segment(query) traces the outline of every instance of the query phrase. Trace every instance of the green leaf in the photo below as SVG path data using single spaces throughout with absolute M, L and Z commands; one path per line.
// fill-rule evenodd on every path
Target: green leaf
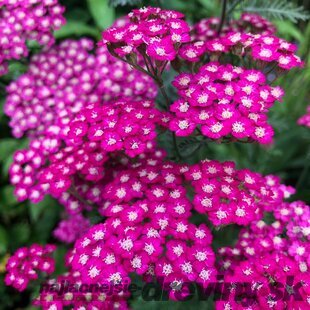
M 17 248 L 24 244 L 29 238 L 30 234 L 30 228 L 27 222 L 22 222 L 24 223 L 19 223 L 13 226 L 10 231 L 10 240 L 14 240 L 14 243 L 12 243 L 13 246 Z
M 42 213 L 48 208 L 52 208 L 57 204 L 53 198 L 49 196 L 45 196 L 45 197 L 43 200 L 36 204 L 32 203 L 29 203 L 29 211 L 30 217 L 33 222 L 36 222 L 39 218 Z
M 5 101 L 5 98 L 1 98 L 0 101 L 0 121 L 3 115 L 4 115 L 4 109 L 3 109 Z M 1 157 L 1 152 L 0 155 Z
M 20 143 L 20 141 L 15 139 L 7 138 L 0 140 L 0 162 L 4 161 L 9 156 L 17 149 Z
M 248 0 L 242 2 L 241 8 L 242 6 L 242 11 L 246 12 L 255 13 L 259 14 L 268 18 L 283 20 L 287 19 L 295 23 L 299 20 L 303 20 L 304 21 L 309 19 L 309 15 L 307 11 L 301 6 L 297 6 L 294 2 L 283 0 L 266 1 L 262 0 Z
M 199 149 L 203 142 L 200 140 L 194 137 L 190 138 L 186 138 L 178 144 L 179 150 L 183 158 L 184 157 L 188 157 L 194 154 Z
M 286 21 L 281 20 L 275 21 L 274 22 L 278 30 L 278 32 L 281 36 L 282 37 L 289 40 L 292 38 L 299 41 L 300 42 L 302 42 L 303 39 L 303 35 L 296 25 L 295 27 L 295 25 L 292 22 L 285 20 Z
M 115 19 L 115 12 L 114 8 L 110 7 L 108 3 L 108 0 L 87 0 L 87 3 L 92 16 L 97 26 L 102 30 L 112 25 L 112 24 Z
M 141 0 L 109 0 L 109 5 L 114 7 L 119 6 L 131 5 L 132 6 L 137 5 L 141 3 Z
M 202 0 L 198 0 L 199 3 L 206 9 L 214 15 L 218 15 L 220 11 L 220 6 L 218 2 L 219 1 Z
M 39 220 L 35 223 L 33 231 L 32 230 L 36 242 L 46 242 L 50 237 L 54 228 L 59 220 L 59 216 L 61 208 L 60 207 L 57 203 L 56 200 L 53 204 L 44 209 L 44 211 L 40 217 L 40 220 Z
M 64 260 L 65 256 L 67 253 L 68 249 L 64 246 L 57 246 L 57 250 L 54 253 L 55 261 L 56 263 L 55 274 L 60 275 L 58 274 L 63 274 L 66 270 L 66 268 L 64 264 Z
M 308 58 L 308 66 L 303 70 L 307 70 L 310 71 L 309 61 L 310 59 L 310 52 L 309 54 L 310 46 L 310 24 L 309 22 L 303 34 L 303 40 L 300 45 L 299 47 L 299 51 L 300 55 L 301 55 Z M 310 80 L 310 76 L 309 79 L 307 80 Z
M 84 9 L 85 8 L 74 8 L 66 12 L 66 19 L 73 20 L 85 23 L 89 22 L 91 19 L 91 17 L 89 11 Z
M 28 143 L 27 139 L 18 140 L 18 139 L 9 138 L 5 138 L 0 140 L 0 164 L 2 161 L 3 165 L 1 173 L 2 176 L 7 176 L 8 172 L 8 170 L 13 161 L 12 156 L 14 152 L 20 149 L 25 149 L 23 148 L 27 147 Z
M 0 190 L 1 204 L 5 204 L 7 208 L 8 207 L 9 207 L 17 204 L 18 202 L 15 197 L 14 194 L 14 187 L 10 185 L 5 185 L 7 186 L 3 186 Z
M 101 38 L 100 37 L 100 32 L 96 29 L 82 22 L 72 21 L 74 20 L 68 20 L 66 24 L 60 29 L 56 31 L 55 30 L 54 36 L 55 34 L 56 39 L 61 39 L 73 36 L 79 36 L 77 37 L 86 36 L 91 36 L 97 39 Z
M 2 255 L 6 252 L 8 244 L 8 238 L 7 233 L 4 227 L 2 226 L 0 226 L 0 255 Z

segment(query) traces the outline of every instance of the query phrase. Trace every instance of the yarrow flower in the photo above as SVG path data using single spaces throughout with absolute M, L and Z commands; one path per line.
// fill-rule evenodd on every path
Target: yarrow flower
M 84 233 L 89 229 L 91 225 L 89 220 L 81 215 L 82 214 L 75 214 L 73 215 L 68 217 L 68 218 L 61 221 L 53 232 L 54 237 L 61 241 L 66 243 L 70 243 L 74 242 Z
M 70 129 L 68 133 L 68 146 L 71 142 L 75 147 L 81 145 L 87 141 L 90 143 L 100 143 L 102 151 L 106 152 L 123 151 L 130 157 L 135 157 L 143 153 L 146 149 L 148 142 L 152 142 L 156 137 L 155 125 L 159 122 L 158 117 L 159 112 L 154 107 L 154 103 L 148 100 L 141 101 L 125 100 L 120 100 L 111 104 L 107 104 L 102 107 L 98 104 L 94 104 L 86 106 L 73 121 L 69 123 Z
M 272 142 L 273 130 L 268 123 L 267 113 L 276 101 L 281 101 L 284 91 L 278 86 L 268 86 L 269 73 L 276 67 L 276 75 L 303 64 L 296 54 L 296 46 L 275 36 L 275 26 L 258 15 L 245 13 L 237 20 L 230 21 L 218 34 L 219 18 L 204 19 L 190 29 L 180 12 L 149 7 L 133 10 L 127 17 L 116 20 L 112 27 L 103 32 L 103 39 L 95 49 L 91 39 L 67 40 L 52 47 L 51 30 L 62 23 L 62 9 L 55 0 L 4 0 L 4 7 L 0 12 L 0 75 L 9 59 L 27 55 L 25 40 L 34 39 L 49 47 L 32 57 L 28 71 L 7 87 L 8 96 L 4 112 L 11 118 L 10 125 L 15 137 L 27 136 L 30 140 L 28 148 L 16 151 L 9 171 L 10 181 L 15 187 L 14 193 L 19 201 L 29 200 L 35 204 L 49 194 L 65 207 L 66 213 L 52 234 L 64 243 L 75 243 L 65 257 L 66 273 L 48 281 L 49 286 L 68 282 L 74 285 L 115 285 L 130 284 L 132 273 L 138 274 L 146 283 L 158 280 L 171 300 L 190 295 L 187 283 L 196 282 L 202 289 L 217 280 L 217 273 L 223 273 L 223 282 L 229 289 L 230 297 L 216 302 L 216 309 L 306 309 L 310 305 L 309 266 L 309 240 L 310 236 L 309 207 L 301 201 L 285 202 L 295 191 L 293 187 L 281 185 L 279 177 L 271 175 L 264 176 L 247 169 L 236 170 L 235 163 L 205 160 L 193 165 L 177 164 L 164 159 L 166 155 L 156 144 L 158 125 L 173 131 L 173 140 L 178 154 L 176 137 L 195 135 L 199 141 L 212 140 L 219 142 L 256 142 L 267 144 Z M 56 249 L 53 245 L 35 246 L 19 249 L 8 261 L 5 282 L 21 291 L 25 290 L 30 280 L 38 279 L 39 271 L 50 275 L 54 270 L 52 252 Z M 114 291 L 112 295 L 99 292 L 77 292 L 65 292 L 61 299 L 57 291 L 41 292 L 34 305 L 50 310 L 72 307 L 76 309 L 127 309 L 128 293 Z M 213 237 L 210 228 L 225 229 L 225 225 L 235 225 L 240 232 L 234 246 L 219 247 L 216 255 L 211 245 Z M 170 105 L 164 90 L 162 74 L 170 65 L 180 73 L 172 83 L 179 97 Z M 249 69 L 216 62 L 230 56 L 249 60 L 253 66 Z M 283 290 L 289 297 L 282 299 L 268 289 L 294 276 L 295 280 Z M 167 102 L 164 113 L 156 108 L 157 85 Z M 301 286 L 303 302 L 294 302 L 294 283 Z M 251 295 L 240 294 L 238 283 L 250 283 Z M 195 212 L 206 215 L 207 223 L 196 224 Z M 192 70 L 190 74 L 177 69 L 183 64 Z M 95 213 L 102 217 L 102 222 L 88 216 Z M 308 119 L 298 121 L 306 125 Z
M 142 276 L 147 281 L 151 280 L 154 276 L 172 285 L 171 299 L 177 289 L 176 283 L 182 290 L 182 283 L 188 281 L 196 281 L 204 285 L 214 279 L 215 275 L 213 251 L 209 245 L 211 241 L 211 234 L 208 228 L 203 224 L 197 227 L 188 221 L 190 214 L 191 204 L 186 196 L 186 192 L 182 185 L 182 177 L 183 171 L 187 167 L 169 163 L 162 163 L 160 160 L 149 158 L 134 165 L 118 174 L 112 182 L 106 186 L 103 196 L 106 200 L 106 206 L 99 212 L 108 218 L 105 223 L 93 226 L 85 235 L 76 242 L 71 260 L 68 262 L 74 270 L 80 270 L 83 280 L 87 283 L 110 283 L 115 284 L 129 281 L 129 273 L 134 272 Z
M 96 103 L 104 104 L 113 99 L 135 97 L 135 99 L 154 99 L 157 93 L 155 83 L 148 76 L 130 68 L 127 64 L 112 57 L 105 47 L 100 47 L 95 50 L 95 55 L 91 54 L 94 46 L 92 41 L 88 39 L 82 39 L 78 41 L 64 40 L 59 46 L 55 46 L 32 57 L 28 72 L 21 76 L 7 87 L 8 94 L 4 109 L 6 114 L 11 118 L 10 123 L 14 136 L 18 138 L 25 135 L 36 138 L 49 136 L 62 137 L 69 130 L 68 123 L 88 104 Z
M 310 294 L 309 287 L 309 278 L 308 274 L 310 263 L 307 254 L 309 250 L 309 207 L 303 202 L 298 201 L 290 203 L 284 203 L 276 205 L 271 209 L 274 213 L 275 219 L 272 223 L 268 224 L 262 220 L 252 222 L 250 226 L 241 230 L 239 236 L 237 243 L 234 248 L 228 247 L 220 248 L 218 252 L 219 256 L 219 268 L 225 271 L 225 276 L 224 280 L 231 283 L 242 282 L 250 283 L 252 293 L 248 292 L 248 296 L 251 300 L 245 298 L 242 302 L 251 302 L 251 306 L 255 309 L 268 307 L 273 309 L 304 308 L 309 307 Z M 235 298 L 238 293 L 237 289 L 232 284 L 230 299 L 224 302 L 217 302 L 216 309 L 232 309 L 239 306 L 241 299 Z M 278 287 L 285 298 L 279 298 L 269 287 Z M 297 292 L 292 289 L 295 285 L 300 288 Z M 283 286 L 276 286 L 278 282 Z M 298 299 L 296 294 L 300 294 Z
M 207 54 L 212 60 L 218 60 L 221 55 L 230 53 L 243 58 L 246 57 L 254 61 L 253 65 L 259 69 L 267 72 L 276 68 L 278 74 L 296 67 L 302 67 L 303 63 L 298 55 L 294 55 L 297 48 L 295 45 L 275 36 L 272 31 L 254 33 L 245 31 L 242 29 L 235 29 L 232 27 L 228 27 L 220 36 L 214 35 L 214 31 L 211 31 L 209 36 L 208 36 L 209 30 L 202 37 L 206 36 L 208 37 L 197 41 L 194 36 L 194 38 L 192 42 L 185 44 L 180 48 L 179 55 L 182 59 L 191 62 L 197 62 L 201 60 L 203 55 Z M 212 18 L 210 22 L 212 25 Z
M 14 162 L 10 170 L 11 182 L 16 187 L 15 194 L 20 201 L 28 199 L 35 203 L 43 199 L 44 195 L 49 194 L 60 200 L 70 215 L 81 211 L 86 207 L 75 195 L 87 196 L 86 201 L 90 200 L 98 204 L 98 195 L 105 177 L 109 177 L 109 172 L 105 171 L 103 165 L 109 158 L 107 154 L 114 150 L 125 150 L 131 156 L 154 151 L 156 112 L 144 98 L 153 99 L 157 93 L 154 82 L 147 76 L 133 69 L 110 55 L 105 47 L 97 48 L 94 55 L 89 52 L 93 49 L 93 42 L 87 39 L 82 39 L 78 41 L 67 40 L 56 46 L 33 57 L 29 71 L 7 87 L 9 94 L 5 106 L 5 111 L 11 118 L 10 124 L 16 137 L 20 137 L 25 134 L 32 139 L 28 148 L 17 152 L 14 157 Z M 109 134 L 113 134 L 113 123 L 121 110 L 123 104 L 119 102 L 115 104 L 115 116 L 108 116 L 112 101 L 120 99 L 125 102 L 135 97 L 131 107 L 127 104 L 127 117 L 114 124 L 117 125 L 121 139 L 113 146 Z M 89 126 L 88 142 L 77 139 L 76 132 L 80 135 Z M 97 183 L 95 189 L 90 189 L 89 181 Z M 77 188 L 78 193 L 68 193 L 72 187 Z M 108 127 L 105 136 L 101 136 L 102 129 Z M 85 118 L 89 121 L 88 125 L 84 123 L 80 125 Z M 127 159 L 121 154 L 120 161 Z M 141 107 L 137 103 L 141 99 Z M 125 124 L 131 120 L 131 124 Z
M 55 263 L 52 254 L 56 248 L 54 245 L 47 245 L 43 246 L 36 244 L 34 244 L 28 248 L 24 247 L 17 250 L 9 259 L 7 263 L 6 268 L 7 273 L 5 277 L 5 284 L 13 287 L 20 291 L 24 291 L 27 287 L 30 281 L 38 279 L 38 272 L 43 272 L 47 274 L 53 274 L 55 267 Z
M 276 32 L 276 28 L 271 22 L 259 15 L 247 13 L 243 13 L 240 18 L 241 19 L 235 20 L 233 19 L 222 27 L 220 35 L 223 36 L 228 33 L 234 31 L 238 31 L 244 33 L 248 33 L 266 35 L 272 35 Z M 198 22 L 193 26 L 192 31 L 192 41 L 207 41 L 211 39 L 215 39 L 218 35 L 218 28 L 221 20 L 217 17 L 213 17 L 211 18 L 203 19 Z
M 195 191 L 193 202 L 194 208 L 200 213 L 207 214 L 213 225 L 217 226 L 235 223 L 241 225 L 249 225 L 253 220 L 262 218 L 267 205 L 271 209 L 283 200 L 283 193 L 278 182 L 272 185 L 268 183 L 269 176 L 264 177 L 247 169 L 237 170 L 233 162 L 226 162 L 222 163 L 212 160 L 203 160 L 200 164 L 192 165 L 185 174 L 188 181 L 190 181 Z
M 129 158 L 119 153 L 108 153 L 102 150 L 101 143 L 97 141 L 83 143 L 82 145 L 70 146 L 60 148 L 59 140 L 55 138 L 44 138 L 31 141 L 27 149 L 17 151 L 13 157 L 13 162 L 9 170 L 10 180 L 11 184 L 15 186 L 14 194 L 20 202 L 28 199 L 34 203 L 37 203 L 43 199 L 45 195 L 49 194 L 58 200 L 65 208 L 68 214 L 74 215 L 83 211 L 89 211 L 93 206 L 102 204 L 101 194 L 106 183 L 119 169 L 123 169 L 129 162 Z M 164 158 L 165 152 L 156 148 L 156 143 L 147 142 L 144 153 L 138 156 L 142 158 L 151 154 L 157 158 Z
M 8 61 L 12 59 L 19 59 L 28 55 L 28 49 L 26 43 L 29 40 L 35 40 L 41 45 L 50 46 L 55 42 L 52 31 L 59 29 L 65 22 L 63 15 L 64 11 L 64 7 L 58 4 L 58 0 L 1 0 L 0 21 L 0 75 L 6 74 L 8 70 Z
M 308 106 L 307 111 L 307 113 L 299 118 L 298 120 L 298 124 L 301 125 L 305 126 L 310 128 L 310 106 Z
M 183 73 L 176 77 L 173 84 L 177 89 L 180 98 L 169 107 L 172 114 L 169 127 L 178 136 L 188 136 L 192 134 L 196 128 L 200 128 L 201 132 L 204 136 L 214 140 L 222 138 L 235 139 L 246 139 L 265 144 L 272 142 L 273 131 L 272 127 L 267 123 L 267 113 L 276 100 L 281 100 L 284 92 L 279 86 L 273 87 L 264 84 L 266 80 L 264 74 L 256 70 L 248 70 L 230 65 L 224 65 L 214 62 L 210 62 L 199 69 L 198 73 L 194 74 Z
M 296 67 L 302 67 L 303 63 L 299 57 L 293 53 L 297 50 L 297 46 L 273 35 L 266 35 L 236 32 L 231 32 L 220 38 L 208 41 L 205 45 L 206 51 L 216 54 L 220 54 L 230 52 L 239 56 L 246 56 L 256 61 L 258 65 L 262 65 L 266 67 L 274 65 L 281 71 L 289 70 Z
M 145 55 L 153 60 L 160 62 L 164 62 L 171 61 L 175 59 L 179 48 L 182 43 L 191 41 L 189 33 L 190 29 L 188 25 L 184 20 L 184 15 L 178 12 L 169 10 L 163 10 L 159 8 L 147 7 L 145 8 L 137 9 L 128 14 L 129 20 L 126 24 L 121 26 L 116 25 L 104 31 L 102 44 L 108 44 L 109 50 L 121 57 L 125 56 L 133 60 L 135 54 Z
M 183 44 L 180 48 L 179 52 L 179 56 L 183 59 L 190 62 L 198 62 L 201 58 L 208 50 L 207 45 L 212 49 L 218 52 L 228 52 L 228 48 L 220 40 L 213 42 L 211 41 L 213 40 L 233 32 L 238 32 L 245 34 L 274 35 L 276 31 L 275 27 L 271 22 L 256 14 L 243 13 L 238 21 L 233 19 L 223 26 L 220 33 L 218 33 L 220 22 L 220 18 L 214 17 L 203 19 L 192 26 L 191 33 L 191 42 Z M 209 42 L 212 42 L 213 46 L 211 48 Z

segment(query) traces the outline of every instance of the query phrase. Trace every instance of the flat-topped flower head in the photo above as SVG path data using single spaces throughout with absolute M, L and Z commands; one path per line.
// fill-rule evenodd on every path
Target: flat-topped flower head
M 270 186 L 266 178 L 259 174 L 246 169 L 241 170 L 237 170 L 233 162 L 221 162 L 210 160 L 205 160 L 199 164 L 189 167 L 188 171 L 185 173 L 186 177 L 191 183 L 195 191 L 193 202 L 195 209 L 200 213 L 207 214 L 213 225 L 225 225 L 235 223 L 241 225 L 249 225 L 253 220 L 262 218 L 263 214 L 266 208 L 271 208 L 283 200 L 283 194 L 278 181 Z
M 142 209 L 139 221 L 134 223 L 122 220 L 123 216 L 115 215 L 110 216 L 104 225 L 109 234 L 104 236 L 102 240 L 94 241 L 92 236 L 88 233 L 76 243 L 72 263 L 72 269 L 81 271 L 83 279 L 86 283 L 93 283 L 99 281 L 106 283 L 121 283 L 128 278 L 129 273 L 135 272 L 147 279 L 148 274 L 154 263 L 153 276 L 160 278 L 164 277 L 170 283 L 176 277 L 183 281 L 199 281 L 207 283 L 214 279 L 216 273 L 214 267 L 215 255 L 207 242 L 200 242 L 203 234 L 210 235 L 209 230 L 205 227 L 197 228 L 186 220 L 182 220 L 182 227 L 178 228 L 179 232 L 174 229 L 173 223 L 175 219 L 172 214 L 168 213 L 164 216 L 157 216 L 153 221 L 154 211 Z M 173 227 L 161 226 L 164 219 L 171 223 Z M 208 277 L 204 276 L 204 270 L 208 273 Z M 97 230 L 97 225 L 92 228 Z
M 18 249 L 8 260 L 6 265 L 6 269 L 7 273 L 4 280 L 6 285 L 12 286 L 21 292 L 26 289 L 30 281 L 38 279 L 38 274 L 41 272 L 47 274 L 53 274 L 55 267 L 55 263 L 52 254 L 56 248 L 54 245 L 47 245 L 43 246 L 36 244 L 32 244 L 29 248 L 25 247 Z
M 91 225 L 88 219 L 84 217 L 80 214 L 74 214 L 65 219 L 60 222 L 59 223 L 57 227 L 53 232 L 54 237 L 55 237 L 59 240 L 66 243 L 72 243 L 76 241 L 85 231 L 89 229 Z
M 8 69 L 8 61 L 14 59 L 20 59 L 28 55 L 28 48 L 25 42 L 34 40 L 43 46 L 51 46 L 54 42 L 53 31 L 59 29 L 65 22 L 63 15 L 64 11 L 64 7 L 59 4 L 57 0 L 31 0 L 33 1 L 25 0 L 1 0 L 0 23 L 0 76 L 7 73 Z
M 205 44 L 205 53 L 215 53 L 219 54 L 226 53 L 231 53 L 239 56 L 250 57 L 256 63 L 258 68 L 269 68 L 268 66 L 273 65 L 280 71 L 285 71 L 297 67 L 303 67 L 303 62 L 295 53 L 297 47 L 293 44 L 286 41 L 272 34 L 266 35 L 260 34 L 244 33 L 236 31 L 226 33 L 223 37 L 210 40 Z
M 69 129 L 68 123 L 88 104 L 98 103 L 102 105 L 113 100 L 126 98 L 145 99 L 153 99 L 157 94 L 155 83 L 146 75 L 130 68 L 130 66 L 111 56 L 105 47 L 100 47 L 95 50 L 95 54 L 91 53 L 94 47 L 93 41 L 86 39 L 82 39 L 78 41 L 66 40 L 55 46 L 32 57 L 28 72 L 14 81 L 7 87 L 8 95 L 4 108 L 7 115 L 11 118 L 10 123 L 14 136 L 19 138 L 24 135 L 32 137 L 52 136 L 61 138 Z M 93 119 L 98 111 L 91 111 Z
M 173 84 L 177 89 L 180 98 L 170 106 L 171 115 L 169 128 L 176 133 L 177 136 L 190 136 L 198 127 L 203 135 L 210 139 L 215 140 L 222 139 L 256 141 L 264 144 L 272 142 L 273 131 L 271 127 L 267 122 L 267 112 L 276 100 L 281 100 L 284 93 L 280 86 L 272 87 L 265 84 L 266 79 L 263 73 L 257 70 L 248 70 L 230 65 L 222 65 L 216 62 L 210 62 L 200 68 L 197 74 L 191 74 L 183 73 L 176 77 Z
M 236 31 L 243 33 L 249 33 L 267 35 L 271 35 L 275 33 L 276 29 L 274 25 L 269 21 L 261 16 L 256 14 L 243 13 L 239 19 L 237 20 L 232 19 L 225 25 L 223 27 L 220 35 L 223 36 L 229 32 Z M 217 31 L 220 23 L 220 19 L 216 17 L 201 20 L 194 25 L 192 31 L 192 39 L 195 41 L 207 41 L 211 39 L 215 39 L 218 35 Z
M 73 270 L 81 270 L 83 279 L 88 283 L 99 281 L 105 282 L 122 281 L 127 278 L 129 273 L 134 272 L 146 278 L 154 263 L 153 275 L 159 278 L 163 277 L 172 282 L 178 277 L 183 282 L 196 280 L 205 283 L 209 282 L 215 277 L 214 260 L 214 255 L 210 245 L 212 238 L 210 231 L 206 225 L 195 226 L 188 221 L 191 214 L 191 204 L 186 195 L 186 191 L 182 184 L 184 180 L 182 166 L 150 157 L 122 170 L 104 189 L 103 197 L 106 202 L 104 208 L 100 209 L 100 213 L 107 218 L 105 223 L 94 226 L 81 238 L 76 243 L 72 263 Z
M 189 33 L 190 29 L 187 23 L 183 20 L 184 16 L 179 12 L 150 7 L 134 10 L 128 14 L 128 18 L 125 25 L 116 24 L 103 32 L 103 40 L 101 44 L 108 44 L 109 48 L 120 57 L 126 56 L 130 58 L 135 54 L 140 54 L 160 62 L 171 61 L 175 59 L 178 51 L 181 44 L 190 41 L 190 37 Z
M 92 104 L 85 106 L 78 116 L 69 123 L 70 128 L 67 139 L 70 146 L 70 142 L 73 146 L 81 145 L 87 141 L 90 143 L 100 143 L 102 151 L 108 153 L 108 152 L 123 151 L 130 157 L 135 157 L 145 152 L 148 143 L 153 141 L 156 137 L 155 127 L 159 120 L 159 113 L 154 107 L 154 103 L 150 101 L 119 100 L 113 103 L 107 104 L 102 107 L 98 104 Z
M 309 206 L 299 200 L 295 202 L 275 204 L 272 208 L 269 208 L 269 212 L 273 212 L 275 219 L 272 223 L 267 224 L 264 220 L 253 221 L 249 227 L 244 228 L 240 231 L 238 239 L 234 247 L 223 247 L 218 250 L 219 265 L 219 269 L 224 271 L 224 280 L 231 283 L 244 282 L 250 282 L 253 291 L 252 302 L 259 307 L 270 307 L 271 301 L 273 306 L 278 305 L 279 300 L 275 297 L 269 287 L 277 282 L 285 286 L 289 277 L 291 278 L 289 286 L 294 287 L 300 286 L 300 291 L 302 296 L 299 301 L 292 299 L 289 301 L 284 299 L 282 304 L 279 305 L 280 309 L 292 307 L 308 307 L 309 293 L 308 287 L 309 281 L 308 272 L 310 267 L 306 252 L 309 251 L 309 240 L 307 231 L 309 226 Z M 239 307 L 239 302 L 234 298 L 235 294 L 234 289 L 232 291 L 230 306 Z M 217 303 L 217 309 L 227 309 L 227 305 L 221 303 Z M 276 179 L 269 176 L 267 182 L 274 180 Z M 289 291 L 290 296 L 293 297 L 294 291 Z

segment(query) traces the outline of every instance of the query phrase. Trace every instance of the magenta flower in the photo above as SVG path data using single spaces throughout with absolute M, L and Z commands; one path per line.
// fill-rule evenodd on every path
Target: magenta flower
M 265 85 L 265 77 L 260 71 L 254 70 L 249 70 L 229 65 L 221 65 L 215 62 L 211 62 L 201 67 L 197 74 L 182 74 L 174 79 L 173 85 L 177 88 L 180 98 L 170 106 L 170 110 L 173 114 L 170 118 L 170 129 L 175 132 L 177 136 L 188 136 L 192 134 L 196 128 L 200 129 L 202 134 L 208 138 L 216 140 L 222 138 L 232 139 L 230 138 L 254 140 L 264 144 L 272 142 L 273 130 L 267 122 L 267 112 L 276 100 L 280 100 L 283 95 L 283 90 L 279 87 L 272 87 Z
M 310 107 L 307 108 L 307 113 L 299 118 L 298 120 L 298 124 L 301 125 L 308 127 L 310 127 Z
M 116 24 L 103 32 L 103 39 L 102 44 L 107 44 L 110 49 L 119 56 L 135 57 L 135 54 L 148 57 L 152 67 L 161 66 L 153 61 L 164 62 L 171 61 L 175 59 L 181 44 L 190 41 L 190 29 L 188 25 L 183 19 L 184 15 L 176 11 L 164 10 L 157 8 L 148 7 L 135 10 L 128 14 L 129 19 L 122 25 Z
M 104 104 L 112 99 L 120 99 L 134 97 L 138 99 L 153 99 L 157 93 L 154 82 L 147 76 L 131 68 L 122 62 L 114 59 L 104 47 L 97 48 L 94 56 L 90 52 L 93 48 L 93 43 L 87 39 L 82 39 L 78 41 L 64 40 L 61 44 L 39 54 L 33 56 L 28 72 L 9 85 L 7 89 L 8 95 L 5 105 L 5 113 L 11 118 L 10 123 L 15 137 L 20 137 L 26 134 L 31 137 L 52 136 L 59 138 L 66 136 L 69 129 L 68 123 L 88 104 L 97 103 Z M 96 106 L 97 111 L 89 110 L 87 117 L 93 119 L 101 110 Z
M 231 20 L 228 24 L 223 27 L 221 34 L 224 35 L 232 31 L 239 31 L 243 33 L 249 32 L 254 34 L 271 35 L 276 32 L 275 26 L 269 21 L 265 19 L 260 15 L 247 13 L 243 13 L 239 20 Z M 211 17 L 213 18 L 203 19 L 197 23 L 193 27 L 193 39 L 199 41 L 207 41 L 211 39 L 215 39 L 217 36 L 217 31 L 220 21 L 218 17 Z
M 205 160 L 198 165 L 191 166 L 185 174 L 187 179 L 190 181 L 195 190 L 193 203 L 196 210 L 200 213 L 206 213 L 213 224 L 217 226 L 235 223 L 242 225 L 247 225 L 255 219 L 261 219 L 266 206 L 270 207 L 277 204 L 283 199 L 283 192 L 280 188 L 278 179 L 274 184 L 269 185 L 267 179 L 260 175 L 249 170 L 236 170 L 233 163 L 229 162 L 223 163 Z
M 101 214 L 108 217 L 105 223 L 94 226 L 81 238 L 76 242 L 71 265 L 74 270 L 80 270 L 83 278 L 88 284 L 97 281 L 109 282 L 124 281 L 130 272 L 135 272 L 146 278 L 151 270 L 156 278 L 164 276 L 167 281 L 174 282 L 177 277 L 181 282 L 198 280 L 207 283 L 213 279 L 215 274 L 214 264 L 215 260 L 214 254 L 209 245 L 212 239 L 209 229 L 204 224 L 197 227 L 188 221 L 190 214 L 191 204 L 186 195 L 186 191 L 181 185 L 184 180 L 182 171 L 184 167 L 168 162 L 163 162 L 154 158 L 148 158 L 122 171 L 106 187 L 103 197 L 106 201 L 105 207 L 101 209 Z M 157 265 L 153 268 L 154 262 Z
M 55 251 L 56 247 L 53 245 L 47 245 L 43 246 L 35 244 L 34 243 L 31 247 L 27 248 L 26 247 L 18 249 L 9 259 L 6 265 L 6 269 L 7 273 L 5 277 L 5 285 L 12 286 L 21 292 L 26 289 L 30 281 L 38 279 L 38 272 L 43 272 L 47 274 L 53 273 L 55 268 L 55 264 L 53 259 L 50 254 Z
M 146 50 L 148 55 L 153 58 L 157 60 L 164 61 L 170 61 L 174 59 L 176 55 L 175 49 L 174 48 L 173 43 L 170 38 L 163 38 L 165 39 L 154 40 L 150 39 L 150 41 L 148 45 Z
M 19 1 L 4 0 L 1 1 L 0 24 L 0 75 L 6 74 L 8 70 L 7 62 L 12 59 L 19 59 L 28 55 L 28 49 L 25 43 L 29 40 L 34 40 L 43 46 L 51 46 L 55 40 L 52 34 L 54 30 L 59 29 L 65 22 L 63 15 L 64 11 L 64 7 L 58 4 L 58 1 L 40 0 L 29 1 L 25 0 Z

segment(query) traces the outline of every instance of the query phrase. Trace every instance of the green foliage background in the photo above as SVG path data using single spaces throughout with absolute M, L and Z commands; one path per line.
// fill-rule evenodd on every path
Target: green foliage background
M 295 70 L 276 82 L 286 90 L 284 101 L 275 105 L 270 114 L 271 122 L 276 130 L 274 146 L 264 147 L 253 144 L 231 144 L 227 145 L 201 144 L 189 139 L 180 139 L 178 143 L 183 155 L 195 154 L 185 159 L 191 163 L 205 158 L 236 161 L 239 167 L 246 167 L 265 174 L 277 174 L 287 184 L 297 187 L 298 192 L 292 199 L 300 199 L 310 202 L 310 129 L 298 126 L 295 121 L 304 113 L 310 101 L 310 28 L 305 11 L 298 8 L 301 4 L 309 11 L 310 1 L 271 1 L 250 1 L 230 0 L 228 4 L 228 18 L 245 10 L 266 15 L 278 26 L 279 36 L 299 44 L 299 55 L 307 62 L 303 71 Z M 36 294 L 38 287 L 34 287 L 21 294 L 3 285 L 4 266 L 8 255 L 20 247 L 36 242 L 40 243 L 55 242 L 51 236 L 52 231 L 61 217 L 62 209 L 54 200 L 48 197 L 42 202 L 36 205 L 27 202 L 19 203 L 15 200 L 12 187 L 8 181 L 8 169 L 14 151 L 25 147 L 27 143 L 26 139 L 16 140 L 11 136 L 7 118 L 2 109 L 5 99 L 5 86 L 11 81 L 27 70 L 27 60 L 10 63 L 10 74 L 0 78 L 0 282 L 0 309 L 32 309 L 31 300 Z M 209 16 L 219 16 L 221 11 L 221 2 L 216 0 L 193 0 L 189 1 L 175 0 L 150 1 L 128 0 L 62 0 L 62 4 L 66 6 L 67 24 L 55 34 L 58 40 L 87 36 L 99 41 L 101 30 L 111 25 L 115 18 L 127 13 L 133 6 L 150 5 L 179 10 L 186 14 L 188 22 L 192 23 Z M 139 298 L 131 303 L 133 309 L 167 309 L 193 309 L 198 307 L 202 309 L 212 309 L 212 305 L 205 302 L 192 301 L 187 303 L 153 302 L 145 303 Z M 237 227 L 231 226 L 215 232 L 218 246 L 230 243 L 236 238 Z M 65 246 L 60 246 L 56 254 L 58 274 L 63 271 L 63 256 L 66 250 Z M 169 151 L 170 137 L 165 136 L 161 142 Z M 192 219 L 196 222 L 203 222 L 202 216 Z M 38 47 L 34 45 L 31 49 L 32 53 L 38 52 Z M 167 85 L 171 77 L 167 76 Z

